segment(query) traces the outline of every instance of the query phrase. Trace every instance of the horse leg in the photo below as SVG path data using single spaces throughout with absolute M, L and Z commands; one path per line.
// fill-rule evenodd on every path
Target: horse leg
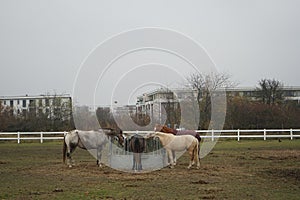
M 133 153 L 133 163 L 132 170 L 135 170 L 136 168 L 136 153 Z
M 169 150 L 167 150 L 168 157 L 170 161 L 170 168 L 174 168 L 174 164 L 172 150 L 167 149 Z
M 191 145 L 188 150 L 190 157 L 190 159 L 189 166 L 187 167 L 189 170 L 194 163 L 194 157 L 196 157 L 192 154 L 194 154 L 194 145 Z
M 68 149 L 67 156 L 67 164 L 69 167 L 70 169 L 72 166 L 72 160 L 70 151 Z
M 166 150 L 167 160 L 167 165 L 171 165 L 171 160 L 169 154 L 168 150 L 167 152 Z
M 97 150 L 97 162 L 96 163 L 98 167 L 102 167 L 101 161 L 102 153 L 102 147 L 98 147 Z
M 142 153 L 138 153 L 138 169 L 139 171 L 142 170 L 142 158 L 141 160 Z
M 174 164 L 175 166 L 177 162 L 176 157 L 175 151 L 172 151 L 172 155 Z
M 74 165 L 74 161 L 72 159 L 71 155 L 74 151 L 76 147 L 77 146 L 70 144 L 72 145 L 68 145 L 67 148 L 67 164 L 69 167 L 70 168 Z

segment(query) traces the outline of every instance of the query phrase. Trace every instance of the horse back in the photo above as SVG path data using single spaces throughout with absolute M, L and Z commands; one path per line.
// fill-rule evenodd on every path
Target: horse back
M 195 137 L 196 137 L 197 134 L 198 133 L 192 130 L 181 130 L 179 131 L 178 131 L 176 135 L 191 135 Z
M 130 140 L 130 150 L 135 153 L 140 153 L 144 152 L 145 148 L 145 139 L 143 137 L 136 135 L 134 135 Z
M 200 134 L 193 130 L 182 130 L 178 131 L 176 135 L 191 135 L 195 137 L 195 139 L 196 137 L 199 143 L 201 140 Z

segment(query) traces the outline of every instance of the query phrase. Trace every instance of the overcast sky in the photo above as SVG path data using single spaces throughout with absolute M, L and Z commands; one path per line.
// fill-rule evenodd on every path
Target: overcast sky
M 32 95 L 50 93 L 67 93 L 72 94 L 75 79 L 81 65 L 91 52 L 102 42 L 115 35 L 125 31 L 143 27 L 159 27 L 177 31 L 190 37 L 203 46 L 216 65 L 218 71 L 232 74 L 232 80 L 238 82 L 240 86 L 255 86 L 260 78 L 276 78 L 288 86 L 300 86 L 299 78 L 300 74 L 300 0 L 259 0 L 179 1 L 172 0 L 168 1 L 83 1 L 71 0 L 67 1 L 57 0 L 28 0 L 24 1 L 8 0 L 0 0 L 0 67 L 1 71 L 0 88 L 0 96 L 13 95 Z M 136 93 L 143 83 L 135 86 L 136 92 L 129 88 L 127 93 L 122 93 L 125 89 L 119 89 L 113 84 L 111 89 L 125 96 L 124 101 L 120 95 L 116 98 L 124 103 Z M 154 75 L 146 69 L 140 68 L 135 73 Z M 170 87 L 175 86 L 170 79 L 165 84 Z M 109 102 L 105 100 L 98 104 L 108 104 Z M 126 89 L 126 81 L 121 85 Z M 158 66 L 153 66 L 155 71 Z

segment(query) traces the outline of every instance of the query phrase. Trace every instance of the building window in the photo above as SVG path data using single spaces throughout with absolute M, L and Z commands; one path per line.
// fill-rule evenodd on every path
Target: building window
M 10 107 L 13 107 L 13 100 L 10 100 Z
M 35 106 L 35 100 L 30 100 L 29 103 L 29 105 L 32 106 L 30 107 Z
M 42 99 L 39 99 L 39 107 L 40 107 L 44 106 L 42 104 Z
M 48 97 L 46 100 L 45 98 L 45 105 L 48 106 L 50 105 Z
M 26 107 L 26 100 L 23 100 L 22 103 L 22 107 Z

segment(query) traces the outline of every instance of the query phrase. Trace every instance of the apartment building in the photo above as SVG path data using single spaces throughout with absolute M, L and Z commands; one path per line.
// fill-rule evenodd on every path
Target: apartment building
M 42 113 L 52 115 L 56 112 L 60 112 L 59 111 L 68 109 L 72 109 L 71 104 L 72 106 L 72 99 L 70 95 L 36 95 L 34 96 L 26 95 L 24 96 L 4 96 L 0 97 L 0 102 L 3 107 L 6 108 L 10 109 L 11 113 L 15 115 L 23 115 L 29 112 L 32 113 Z

